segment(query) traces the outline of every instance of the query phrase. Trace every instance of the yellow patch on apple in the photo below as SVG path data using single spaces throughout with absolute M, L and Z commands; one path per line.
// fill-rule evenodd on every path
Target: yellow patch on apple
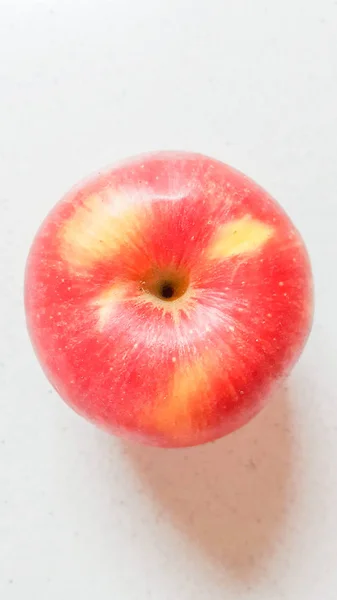
M 207 254 L 210 259 L 214 260 L 227 258 L 241 254 L 249 254 L 257 251 L 273 236 L 273 228 L 257 219 L 253 219 L 248 214 L 244 217 L 225 224 L 220 229 L 216 234 L 209 249 Z
M 76 211 L 72 218 L 66 221 L 59 235 L 61 246 L 60 250 L 62 256 L 72 268 L 81 274 L 81 269 L 86 270 L 92 268 L 95 264 L 108 256 L 119 252 L 124 244 L 133 245 L 136 234 L 139 228 L 139 213 L 130 207 L 120 214 L 116 214 L 113 209 L 113 204 L 109 204 L 100 194 L 93 194 L 87 198 L 83 204 Z
M 116 284 L 107 290 L 106 290 L 96 299 L 92 303 L 97 312 L 97 320 L 98 328 L 101 332 L 107 324 L 113 312 L 116 308 L 119 303 L 124 302 L 129 291 L 129 289 L 127 285 L 120 283 L 121 284 Z
M 210 409 L 209 400 L 211 396 L 210 391 L 210 376 L 219 371 L 219 361 L 209 352 L 191 362 L 185 362 L 177 367 L 177 369 L 174 373 L 172 382 L 168 396 L 162 403 L 151 409 L 151 421 L 158 431 L 181 443 L 195 433 L 197 433 L 198 427 L 207 415 Z

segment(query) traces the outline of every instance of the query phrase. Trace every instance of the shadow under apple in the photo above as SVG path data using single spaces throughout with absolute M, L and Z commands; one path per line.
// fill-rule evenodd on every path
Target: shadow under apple
M 125 451 L 138 475 L 149 488 L 154 497 L 162 506 L 175 526 L 212 561 L 222 568 L 226 568 L 234 577 L 244 581 L 256 578 L 272 556 L 287 523 L 287 512 L 291 503 L 293 454 L 294 448 L 292 426 L 289 409 L 290 401 L 289 392 L 285 387 L 278 391 L 265 409 L 247 425 L 240 430 L 214 443 L 184 450 L 166 450 L 130 444 L 126 444 Z

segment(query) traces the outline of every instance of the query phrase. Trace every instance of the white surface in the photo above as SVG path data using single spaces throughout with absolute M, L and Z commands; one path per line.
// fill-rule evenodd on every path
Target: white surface
M 337 401 L 336 380 L 337 332 L 336 301 L 337 211 L 337 1 L 327 0 L 109 0 L 0 0 L 0 333 L 0 597 L 4 600 L 57 600 L 61 598 L 146 600 L 216 600 L 337 599 Z M 242 431 L 213 445 L 186 451 L 163 451 L 124 444 L 97 430 L 72 413 L 51 390 L 34 357 L 25 331 L 22 298 L 24 260 L 35 230 L 48 210 L 73 183 L 97 168 L 128 155 L 161 148 L 196 150 L 221 159 L 245 171 L 270 191 L 283 204 L 303 234 L 311 254 L 316 282 L 316 320 L 310 342 L 284 393 L 264 413 Z

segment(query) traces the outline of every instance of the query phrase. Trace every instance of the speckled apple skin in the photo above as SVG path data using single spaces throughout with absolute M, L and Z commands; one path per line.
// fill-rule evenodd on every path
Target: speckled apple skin
M 287 375 L 302 351 L 311 326 L 313 305 L 311 268 L 303 241 L 285 212 L 266 192 L 243 174 L 220 162 L 201 155 L 178 152 L 163 152 L 130 159 L 94 176 L 68 193 L 49 214 L 35 237 L 27 262 L 25 285 L 25 303 L 28 328 L 35 351 L 48 378 L 64 400 L 79 413 L 113 433 L 155 445 L 174 447 L 194 445 L 216 439 L 243 425 L 262 408 L 272 388 Z M 172 297 L 162 296 L 163 285 L 171 285 Z

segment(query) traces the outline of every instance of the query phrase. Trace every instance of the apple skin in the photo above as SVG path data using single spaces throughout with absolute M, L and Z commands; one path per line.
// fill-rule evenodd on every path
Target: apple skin
M 47 216 L 36 236 L 27 261 L 25 284 L 25 302 L 27 325 L 34 349 L 49 380 L 60 395 L 74 410 L 112 433 L 153 445 L 168 447 L 192 446 L 210 441 L 229 433 L 246 423 L 264 406 L 271 390 L 288 374 L 300 355 L 311 327 L 313 307 L 312 279 L 309 259 L 301 237 L 284 211 L 264 190 L 243 174 L 222 163 L 202 155 L 180 152 L 159 152 L 130 159 L 94 176 L 69 192 Z

